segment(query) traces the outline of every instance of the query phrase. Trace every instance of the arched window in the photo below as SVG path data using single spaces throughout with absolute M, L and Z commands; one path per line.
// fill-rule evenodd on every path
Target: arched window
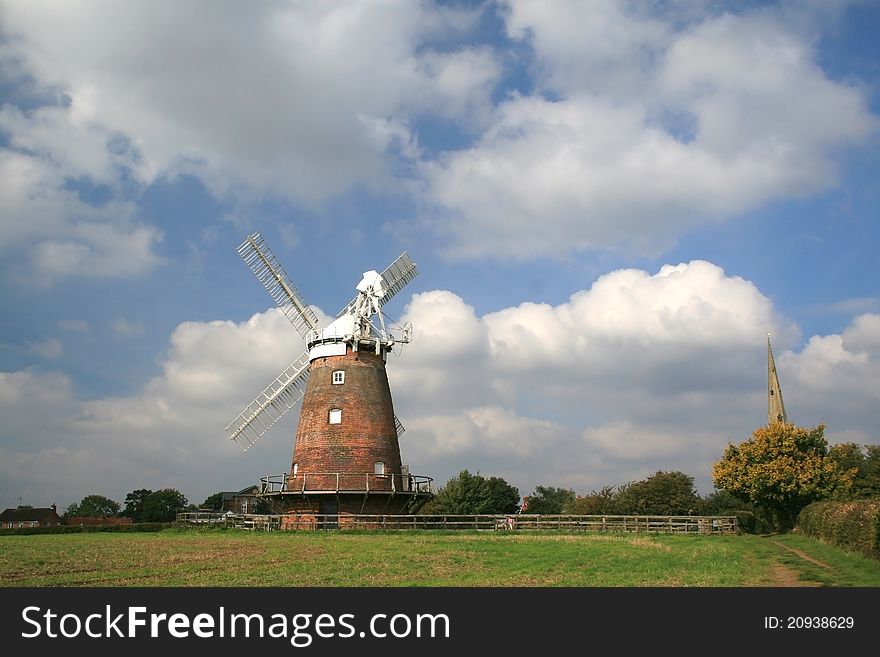
M 381 475 L 385 474 L 385 466 L 384 462 L 375 462 L 374 465 L 374 473 L 377 474 Z
M 342 416 L 342 410 L 337 408 L 338 409 L 331 409 L 329 412 L 329 424 L 341 424 Z

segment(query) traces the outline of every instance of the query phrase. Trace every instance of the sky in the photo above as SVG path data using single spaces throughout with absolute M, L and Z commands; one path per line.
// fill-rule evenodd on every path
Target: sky
M 875 2 L 563 1 L 414 2 L 410 0 L 311 2 L 0 0 L 0 506 L 69 504 L 93 493 L 121 501 L 133 489 L 177 488 L 196 504 L 218 490 L 237 490 L 289 469 L 298 407 L 243 455 L 223 429 L 305 346 L 234 250 L 249 232 L 260 232 L 320 318 L 332 317 L 351 298 L 364 270 L 382 269 L 405 249 L 421 272 L 385 309 L 390 319 L 414 325 L 413 341 L 389 357 L 388 372 L 396 413 L 407 428 L 401 439 L 402 462 L 441 485 L 462 470 L 503 477 L 527 496 L 537 485 L 568 487 L 582 494 L 677 469 L 693 476 L 701 494 L 712 492 L 711 467 L 729 443 L 742 442 L 767 419 L 766 336 L 770 332 L 788 416 L 802 427 L 825 423 L 828 442 L 880 443 L 880 222 L 880 4 Z

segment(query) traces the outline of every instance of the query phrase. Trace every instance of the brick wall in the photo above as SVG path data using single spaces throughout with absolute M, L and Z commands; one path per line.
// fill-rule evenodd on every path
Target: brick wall
M 367 351 L 352 352 L 350 348 L 346 355 L 320 358 L 312 362 L 309 380 L 303 403 L 297 432 L 289 486 L 294 490 L 302 486 L 301 473 L 348 473 L 362 476 L 356 480 L 350 476 L 345 488 L 364 488 L 359 482 L 369 473 L 374 473 L 375 462 L 384 463 L 386 474 L 400 474 L 401 461 L 394 419 L 394 411 L 383 358 Z M 310 490 L 320 489 L 333 490 L 336 486 L 336 477 L 309 477 L 307 484 Z M 391 490 L 391 479 L 370 476 L 370 488 L 376 490 Z M 329 424 L 330 409 L 342 409 L 341 424 Z M 337 370 L 345 371 L 344 384 L 332 384 L 332 373 Z M 297 474 L 293 470 L 293 464 L 297 464 Z

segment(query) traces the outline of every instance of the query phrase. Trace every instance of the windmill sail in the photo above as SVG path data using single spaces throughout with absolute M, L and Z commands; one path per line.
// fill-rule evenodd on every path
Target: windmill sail
M 309 376 L 309 361 L 308 352 L 305 352 L 287 368 L 271 383 L 257 397 L 241 414 L 226 427 L 230 439 L 234 441 L 245 451 L 250 447 L 290 409 L 304 396 L 306 383 Z
M 396 432 L 398 437 L 399 438 L 405 430 L 405 429 L 402 423 L 395 413 L 394 419 L 396 428 Z
M 384 305 L 404 287 L 418 275 L 418 268 L 405 251 L 390 265 L 380 274 L 385 293 L 379 300 L 379 305 Z M 358 302 L 358 295 L 338 313 L 337 318 L 347 314 L 353 314 Z
M 318 319 L 259 233 L 253 233 L 236 250 L 273 299 L 304 339 L 309 340 L 317 331 L 319 324 Z

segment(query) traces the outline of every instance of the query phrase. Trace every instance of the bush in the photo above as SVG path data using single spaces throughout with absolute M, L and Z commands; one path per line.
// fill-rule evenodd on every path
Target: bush
M 119 525 L 62 525 L 50 527 L 29 527 L 0 529 L 0 535 L 26 535 L 49 534 L 66 534 L 108 532 L 155 532 L 174 527 L 176 523 L 148 522 Z
M 810 504 L 801 511 L 798 518 L 798 527 L 806 535 L 864 555 L 876 559 L 880 559 L 880 500 L 857 500 L 841 502 L 826 501 Z
M 772 517 L 768 513 L 755 512 L 747 510 L 734 510 L 727 512 L 719 513 L 716 515 L 735 515 L 738 520 L 738 525 L 741 532 L 749 534 L 767 534 L 776 532 L 776 526 Z

